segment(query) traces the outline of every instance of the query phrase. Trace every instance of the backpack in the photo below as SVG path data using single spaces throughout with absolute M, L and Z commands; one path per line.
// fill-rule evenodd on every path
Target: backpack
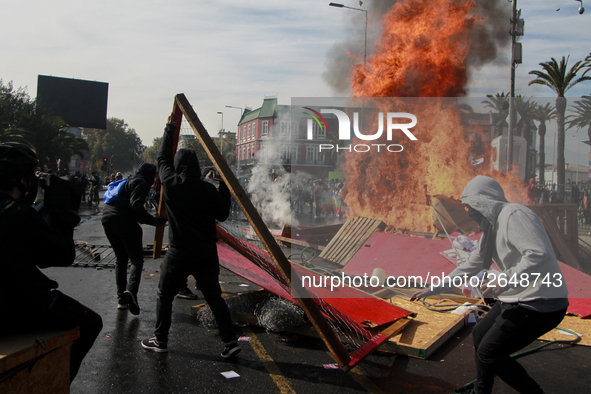
M 128 199 L 122 199 L 120 195 L 126 183 L 127 179 L 122 179 L 108 184 L 106 192 L 105 191 L 103 198 L 105 204 L 114 204 Z

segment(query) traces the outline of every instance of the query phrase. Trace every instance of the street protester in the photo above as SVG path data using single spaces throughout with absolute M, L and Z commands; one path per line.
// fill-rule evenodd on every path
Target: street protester
M 102 319 L 97 313 L 57 290 L 58 283 L 44 275 L 39 268 L 71 265 L 75 260 L 74 228 L 80 220 L 77 212 L 80 202 L 80 194 L 75 185 L 45 173 L 50 181 L 41 183 L 45 196 L 43 207 L 38 211 L 32 207 L 40 184 L 35 169 L 39 161 L 34 150 L 24 144 L 7 142 L 0 144 L 0 240 L 0 251 L 2 258 L 0 265 L 0 315 L 2 319 L 0 326 L 0 336 L 11 334 L 44 330 L 64 330 L 79 327 L 80 337 L 74 341 L 71 349 L 70 382 L 75 378 L 82 361 L 102 329 Z
M 489 280 L 482 281 L 482 297 L 497 299 L 491 309 L 473 329 L 473 337 L 477 375 L 474 387 L 474 393 L 491 393 L 496 375 L 520 393 L 543 393 L 542 389 L 518 362 L 509 356 L 559 325 L 565 315 L 568 305 L 568 291 L 550 241 L 540 220 L 535 213 L 523 205 L 510 203 L 505 198 L 503 190 L 497 180 L 484 176 L 477 176 L 468 183 L 462 194 L 462 202 L 468 209 L 468 215 L 478 223 L 483 234 L 479 247 L 466 261 L 441 280 L 440 285 L 427 288 L 412 295 L 411 301 L 437 294 L 458 285 L 454 278 L 462 282 L 491 267 L 493 260 L 502 272 L 485 274 Z
M 227 219 L 230 213 L 231 197 L 229 190 L 223 181 L 219 181 L 219 189 L 209 182 L 201 178 L 199 161 L 195 150 L 179 149 L 173 158 L 173 145 L 175 126 L 170 116 L 164 132 L 158 158 L 158 171 L 163 187 L 163 196 L 169 221 L 169 248 L 160 269 L 161 273 L 158 290 L 156 325 L 153 337 L 141 341 L 141 346 L 145 349 L 157 352 L 167 352 L 173 301 L 179 290 L 185 283 L 188 275 L 192 274 L 215 318 L 221 339 L 225 347 L 221 354 L 225 359 L 234 356 L 241 350 L 232 327 L 231 316 L 225 301 L 222 297 L 219 282 L 219 262 L 217 253 L 216 220 L 223 221 Z
M 154 164 L 145 162 L 140 164 L 135 175 L 124 182 L 114 200 L 105 201 L 102 219 L 102 223 L 105 234 L 116 255 L 116 264 L 115 271 L 118 301 L 117 309 L 128 309 L 134 315 L 139 315 L 140 309 L 137 298 L 144 261 L 143 250 L 143 232 L 140 224 L 159 226 L 165 224 L 165 220 L 147 213 L 144 205 L 156 173 L 156 168 Z M 128 282 L 127 275 L 128 260 L 131 264 Z

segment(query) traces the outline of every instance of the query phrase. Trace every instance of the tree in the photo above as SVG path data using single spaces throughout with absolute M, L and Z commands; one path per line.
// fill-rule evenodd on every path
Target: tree
M 544 186 L 545 180 L 545 144 L 546 126 L 546 122 L 556 118 L 556 112 L 554 107 L 549 104 L 551 103 L 547 103 L 543 106 L 537 105 L 535 113 L 535 119 L 540 123 L 538 129 L 538 133 L 540 138 L 539 145 L 539 161 L 538 165 L 539 179 L 540 184 Z
M 546 86 L 553 90 L 557 95 L 556 104 L 556 116 L 558 128 L 557 135 L 557 171 L 558 193 L 559 197 L 563 198 L 564 194 L 565 178 L 565 158 L 564 154 L 565 142 L 565 113 L 567 104 L 567 100 L 564 94 L 571 88 L 580 82 L 591 80 L 591 77 L 585 75 L 590 69 L 584 70 L 585 64 L 582 60 L 577 62 L 567 71 L 569 57 L 566 58 L 563 56 L 559 64 L 554 57 L 550 61 L 539 63 L 543 70 L 533 70 L 528 73 L 537 77 L 528 83 L 529 86 L 536 84 Z M 583 74 L 577 78 L 577 74 L 582 70 Z
M 508 98 L 510 97 L 502 91 L 501 93 L 496 93 L 494 96 L 490 94 L 487 95 L 487 100 L 482 101 L 483 104 L 485 104 L 485 108 L 490 108 L 497 113 L 496 114 L 493 119 L 493 126 L 501 131 L 497 134 L 502 135 L 502 128 L 504 123 L 506 124 L 505 120 L 508 115 L 509 103 Z
M 583 98 L 574 102 L 574 106 L 570 109 L 575 114 L 567 116 L 568 122 L 568 128 L 576 128 L 578 129 L 587 128 L 587 130 L 589 141 L 591 141 L 591 97 L 587 96 L 583 96 Z
M 156 164 L 157 160 L 157 156 L 161 145 L 162 137 L 157 137 L 159 138 L 154 138 L 153 141 L 152 146 L 148 147 L 142 154 L 140 157 L 141 157 L 141 161 L 146 162 L 148 162 Z
M 535 118 L 535 114 L 537 103 L 530 98 L 528 99 L 520 95 L 517 95 L 514 100 L 516 112 L 519 114 L 520 118 L 515 127 L 516 133 L 515 135 L 524 137 L 526 141 L 525 181 L 535 177 L 535 146 L 533 146 L 533 138 L 535 130 L 535 125 L 532 123 Z
M 107 119 L 107 129 L 103 130 L 99 129 L 94 129 L 84 130 L 84 134 L 87 138 L 91 153 L 91 160 L 95 163 L 94 168 L 99 169 L 103 158 L 107 158 L 114 171 L 131 171 L 138 163 L 132 159 L 140 156 L 146 148 L 133 128 L 129 128 L 123 119 L 113 118 Z

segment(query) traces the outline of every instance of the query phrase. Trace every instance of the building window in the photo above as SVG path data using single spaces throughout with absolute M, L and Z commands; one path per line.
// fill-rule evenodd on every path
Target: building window
M 251 139 L 251 126 L 249 123 L 248 128 L 247 138 L 250 139 Z
M 306 146 L 306 161 L 313 161 L 317 159 L 317 154 L 318 150 L 316 146 L 311 145 L 307 145 L 309 146 Z
M 317 140 L 326 138 L 326 131 L 315 122 L 314 121 L 312 125 L 313 135 L 313 139 Z
M 251 158 L 254 159 L 255 155 L 255 147 L 253 144 L 251 151 Z
M 263 121 L 262 124 L 262 136 L 268 136 L 268 121 Z
M 256 123 L 253 123 L 252 128 L 252 135 L 253 139 L 256 139 Z
M 288 136 L 290 133 L 290 124 L 289 120 L 281 120 L 280 123 L 280 134 L 283 136 Z

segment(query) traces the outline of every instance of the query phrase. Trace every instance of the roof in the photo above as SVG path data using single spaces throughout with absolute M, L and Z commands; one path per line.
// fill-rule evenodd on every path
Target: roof
M 259 108 L 246 113 L 244 115 L 239 123 L 239 125 L 252 121 L 259 118 L 270 118 L 275 117 L 275 110 L 277 106 L 277 98 L 268 98 L 264 99 L 262 107 Z

